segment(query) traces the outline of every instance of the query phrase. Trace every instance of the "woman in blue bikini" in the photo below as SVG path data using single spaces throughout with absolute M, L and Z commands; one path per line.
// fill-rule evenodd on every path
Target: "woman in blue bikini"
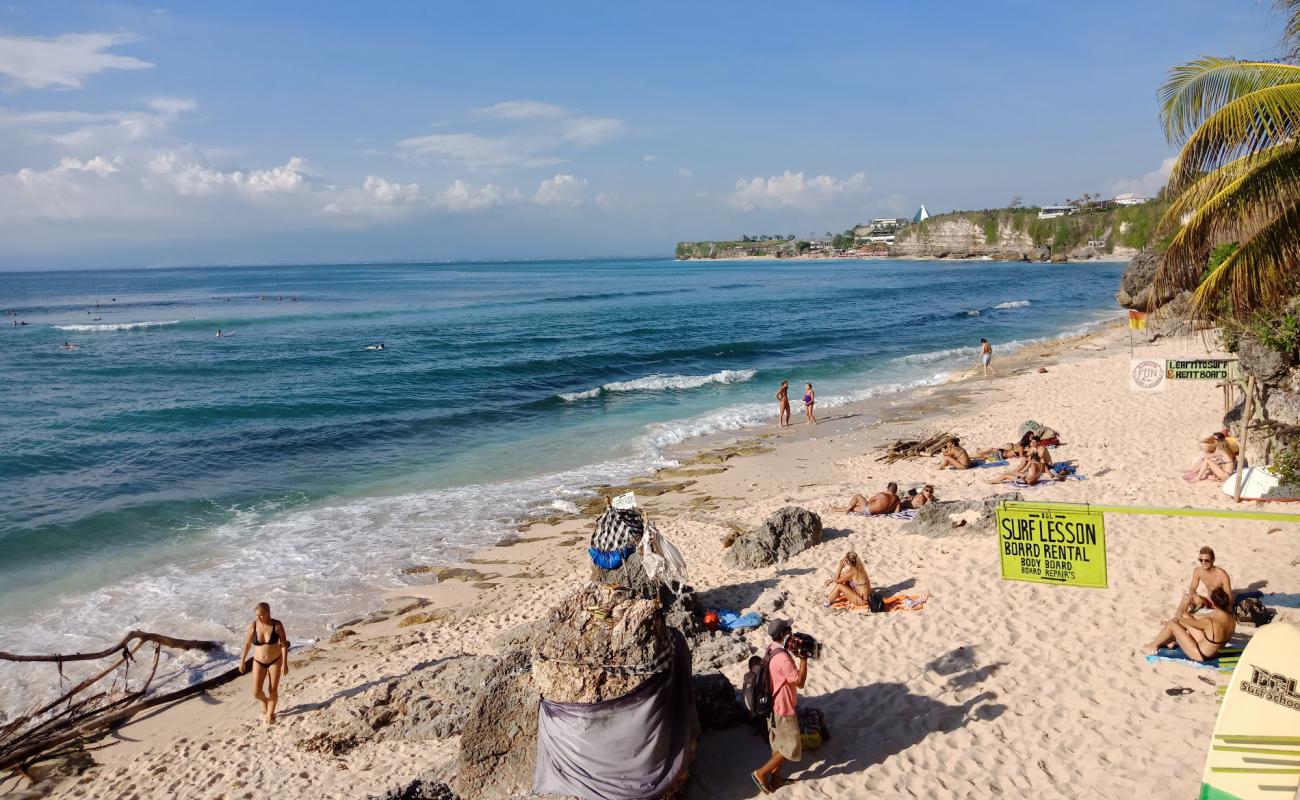
M 250 648 L 253 647 L 253 695 L 262 705 L 263 722 L 268 725 L 275 723 L 275 712 L 278 701 L 278 687 L 281 677 L 289 673 L 289 662 L 288 653 L 290 645 L 281 622 L 271 617 L 269 604 L 262 602 L 255 607 L 255 619 L 249 626 L 239 662 L 239 672 L 244 672 Z M 264 682 L 267 686 L 265 693 L 263 689 Z

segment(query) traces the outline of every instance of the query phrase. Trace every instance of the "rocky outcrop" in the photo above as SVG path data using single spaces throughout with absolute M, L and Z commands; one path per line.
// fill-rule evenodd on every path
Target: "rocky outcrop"
M 1149 248 L 1142 251 L 1132 258 L 1121 279 L 1120 289 L 1116 296 L 1117 303 L 1122 307 L 1141 311 L 1145 311 L 1163 306 L 1182 292 L 1178 288 L 1164 285 L 1159 293 L 1155 293 L 1155 276 L 1160 266 L 1161 255 L 1153 249 Z
M 692 648 L 693 668 L 698 671 L 705 671 L 730 665 L 746 659 L 752 654 L 753 649 L 741 634 L 718 631 L 703 637 Z
M 458 656 L 377 684 L 360 694 L 340 699 L 333 704 L 334 715 L 318 718 L 323 727 L 296 742 L 301 750 L 339 755 L 370 741 L 418 741 L 447 738 L 461 733 L 477 693 L 485 677 L 500 660 L 491 656 Z
M 1016 501 L 1024 499 L 1020 493 L 1015 492 L 1007 494 L 996 495 L 980 500 L 966 500 L 929 503 L 918 510 L 917 515 L 901 527 L 908 533 L 917 533 L 935 538 L 943 538 L 951 536 L 980 536 L 993 534 L 995 530 L 997 506 L 1003 501 Z
M 657 600 L 628 599 L 625 593 L 600 584 L 591 584 L 568 596 L 552 609 L 547 618 L 548 635 L 534 641 L 533 672 L 536 687 L 546 699 L 558 702 L 591 704 L 622 696 L 639 686 L 649 675 L 666 668 L 673 650 Z
M 448 784 L 433 778 L 418 778 L 391 790 L 381 795 L 372 796 L 371 800 L 461 800 Z
M 526 653 L 517 652 L 500 660 L 486 676 L 483 688 L 476 697 L 462 731 L 456 776 L 451 787 L 461 796 L 490 800 L 531 793 L 536 756 L 539 694 L 529 671 L 529 658 Z
M 723 555 L 723 564 L 734 569 L 751 569 L 786 561 L 796 554 L 822 541 L 822 522 L 818 515 L 805 509 L 793 506 L 787 506 L 776 511 L 756 530 L 739 536 Z
M 889 252 L 893 257 L 980 258 L 985 256 L 998 260 L 1023 261 L 1041 261 L 1050 257 L 1050 249 L 1042 248 L 1035 244 L 1028 233 L 1005 223 L 999 225 L 996 240 L 990 244 L 988 234 L 983 226 L 964 218 L 954 218 L 928 220 L 924 226 L 912 226 L 899 235 Z

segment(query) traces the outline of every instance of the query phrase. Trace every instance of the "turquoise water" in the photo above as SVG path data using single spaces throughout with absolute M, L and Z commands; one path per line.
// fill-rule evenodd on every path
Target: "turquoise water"
M 567 507 L 586 484 L 639 474 L 664 461 L 664 448 L 702 434 L 738 429 L 769 419 L 778 381 L 788 377 L 796 394 L 811 380 L 824 406 L 933 380 L 971 362 L 981 335 L 1001 349 L 1116 317 L 1113 296 L 1123 265 L 887 261 L 699 263 L 639 260 L 500 264 L 315 266 L 0 274 L 0 308 L 16 312 L 0 327 L 1 439 L 6 445 L 0 472 L 0 650 L 71 650 L 138 627 L 229 639 L 253 602 L 265 599 L 300 630 L 314 636 L 332 620 L 372 605 L 380 590 L 400 583 L 402 566 L 450 560 L 502 537 L 510 519 L 539 506 Z

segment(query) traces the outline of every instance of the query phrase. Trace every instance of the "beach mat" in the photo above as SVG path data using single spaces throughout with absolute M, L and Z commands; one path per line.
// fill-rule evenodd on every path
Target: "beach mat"
M 1209 669 L 1217 669 L 1234 664 L 1242 652 L 1242 648 L 1234 647 L 1225 647 L 1220 650 L 1220 654 L 1214 658 L 1199 662 L 1194 661 L 1189 658 L 1178 648 L 1161 648 L 1156 654 L 1145 656 L 1147 663 L 1175 663 L 1196 668 Z
M 974 458 L 970 469 L 997 468 L 1008 466 L 1009 462 L 1006 460 L 986 461 L 982 459 Z M 952 470 L 956 470 L 956 467 L 949 466 L 944 469 Z
M 865 511 L 859 512 L 852 512 L 852 515 L 873 518 L 888 518 L 910 520 L 916 516 L 918 510 L 912 509 L 905 510 L 884 514 L 874 514 Z

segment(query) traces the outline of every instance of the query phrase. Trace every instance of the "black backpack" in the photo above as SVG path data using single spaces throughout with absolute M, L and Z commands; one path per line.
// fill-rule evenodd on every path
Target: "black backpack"
M 751 658 L 750 668 L 744 677 L 742 685 L 742 701 L 751 718 L 756 720 L 769 718 L 773 711 L 773 703 L 770 670 L 770 663 L 773 656 L 782 650 L 774 649 L 759 660 L 757 656 Z

